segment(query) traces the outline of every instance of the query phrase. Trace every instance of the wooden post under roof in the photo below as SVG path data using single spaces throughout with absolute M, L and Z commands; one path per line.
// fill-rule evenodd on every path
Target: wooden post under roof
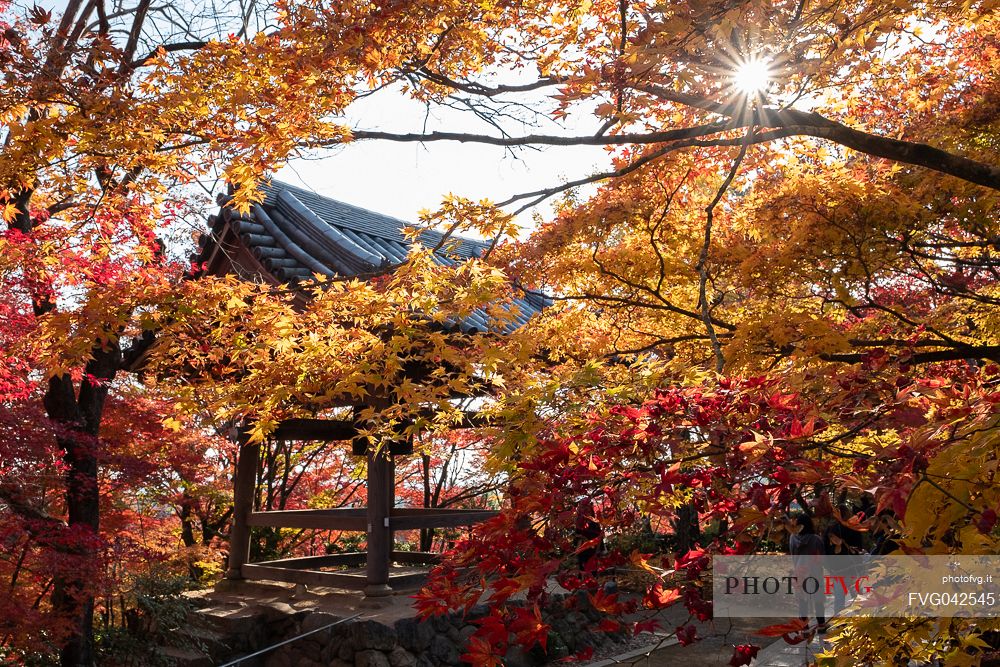
M 226 579 L 243 579 L 242 566 L 249 561 L 250 535 L 249 521 L 253 508 L 260 451 L 260 443 L 250 443 L 246 428 L 238 428 L 236 437 L 239 447 L 238 461 L 234 486 L 234 506 L 233 523 L 230 535 L 230 547 Z
M 365 593 L 366 597 L 380 597 L 392 594 L 389 578 L 393 537 L 389 519 L 390 511 L 395 499 L 394 482 L 394 467 L 392 456 L 386 446 L 376 451 L 374 447 L 369 447 L 367 458 L 367 547 L 366 582 Z

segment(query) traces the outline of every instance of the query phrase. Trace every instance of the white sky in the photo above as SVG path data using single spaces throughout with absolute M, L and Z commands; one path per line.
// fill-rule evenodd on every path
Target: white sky
M 276 178 L 338 200 L 417 223 L 418 210 L 436 208 L 445 194 L 452 193 L 477 200 L 484 198 L 501 201 L 516 193 L 540 189 L 606 169 L 609 163 L 606 152 L 600 147 L 552 147 L 546 150 L 523 149 L 514 158 L 501 147 L 455 142 L 404 143 L 366 140 L 324 152 L 315 159 L 297 159 L 277 172 Z M 425 122 L 425 107 L 391 90 L 356 102 L 349 110 L 347 121 L 354 128 L 413 133 L 435 129 L 448 131 L 499 134 L 467 112 L 441 108 Z M 524 133 L 566 134 L 567 130 L 550 124 L 540 127 L 508 127 L 511 134 Z M 581 118 L 569 123 L 583 133 L 594 133 L 597 124 L 593 118 Z M 518 218 L 522 227 L 532 223 L 529 210 Z M 544 205 L 535 209 L 547 214 L 550 209 Z

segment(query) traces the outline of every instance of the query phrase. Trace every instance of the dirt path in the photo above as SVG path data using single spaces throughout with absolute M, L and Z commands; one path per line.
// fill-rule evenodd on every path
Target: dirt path
M 662 647 L 653 649 L 649 653 L 625 659 L 618 663 L 623 667 L 671 667 L 679 665 L 685 667 L 713 667 L 729 665 L 734 653 L 734 646 L 741 644 L 754 644 L 763 648 L 774 642 L 774 638 L 755 636 L 753 631 L 767 624 L 760 619 L 721 619 L 717 622 L 695 623 L 700 640 L 688 646 L 673 643 L 673 639 L 664 642 Z M 686 617 L 672 618 L 665 614 L 660 621 L 666 630 L 671 631 L 679 624 L 686 621 Z
M 654 651 L 640 663 L 636 667 L 663 667 L 679 665 L 686 667 L 712 667 L 729 665 L 734 653 L 734 646 L 741 644 L 752 644 L 765 647 L 773 642 L 773 638 L 756 636 L 751 633 L 762 625 L 756 620 L 750 623 L 741 623 L 736 619 L 723 619 L 713 627 L 707 624 L 699 628 L 701 640 L 689 646 L 674 645 Z

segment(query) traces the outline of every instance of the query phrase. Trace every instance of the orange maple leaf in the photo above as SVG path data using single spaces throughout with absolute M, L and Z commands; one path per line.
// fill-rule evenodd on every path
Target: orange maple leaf
M 665 589 L 661 583 L 657 582 L 648 590 L 644 599 L 645 606 L 652 608 L 659 608 L 666 607 L 674 603 L 680 599 L 681 595 L 679 589 Z
M 497 654 L 490 643 L 481 638 L 473 636 L 469 640 L 466 653 L 461 656 L 461 660 L 468 663 L 473 667 L 503 667 L 503 663 L 502 656 Z
M 808 622 L 800 619 L 795 619 L 786 623 L 767 626 L 758 630 L 753 633 L 761 636 L 776 637 L 785 635 L 793 632 L 797 632 L 802 630 L 808 626 Z

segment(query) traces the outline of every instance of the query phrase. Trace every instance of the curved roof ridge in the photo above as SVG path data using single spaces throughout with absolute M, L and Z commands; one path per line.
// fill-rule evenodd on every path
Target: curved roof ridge
M 311 271 L 329 276 L 336 274 L 313 257 L 285 234 L 266 213 L 261 205 L 254 205 L 252 209 L 255 219 L 260 221 L 271 235 L 286 252 L 300 262 Z
M 349 266 L 357 273 L 361 273 L 373 270 L 386 263 L 385 259 L 365 249 L 334 227 L 319 217 L 288 190 L 281 190 L 277 196 L 277 208 L 305 228 L 304 230 L 311 240 L 319 244 L 329 253 Z
M 282 181 L 272 180 L 261 188 L 266 195 L 264 205 L 276 205 L 282 192 L 289 192 L 319 218 L 329 225 L 335 227 L 341 227 L 409 245 L 411 241 L 402 231 L 406 228 L 420 229 L 420 239 L 424 244 L 436 246 L 446 234 L 433 229 L 424 228 L 402 219 L 368 210 Z M 459 235 L 449 235 L 449 241 L 455 241 L 452 253 L 465 258 L 471 258 L 479 255 L 489 246 L 488 242 Z

